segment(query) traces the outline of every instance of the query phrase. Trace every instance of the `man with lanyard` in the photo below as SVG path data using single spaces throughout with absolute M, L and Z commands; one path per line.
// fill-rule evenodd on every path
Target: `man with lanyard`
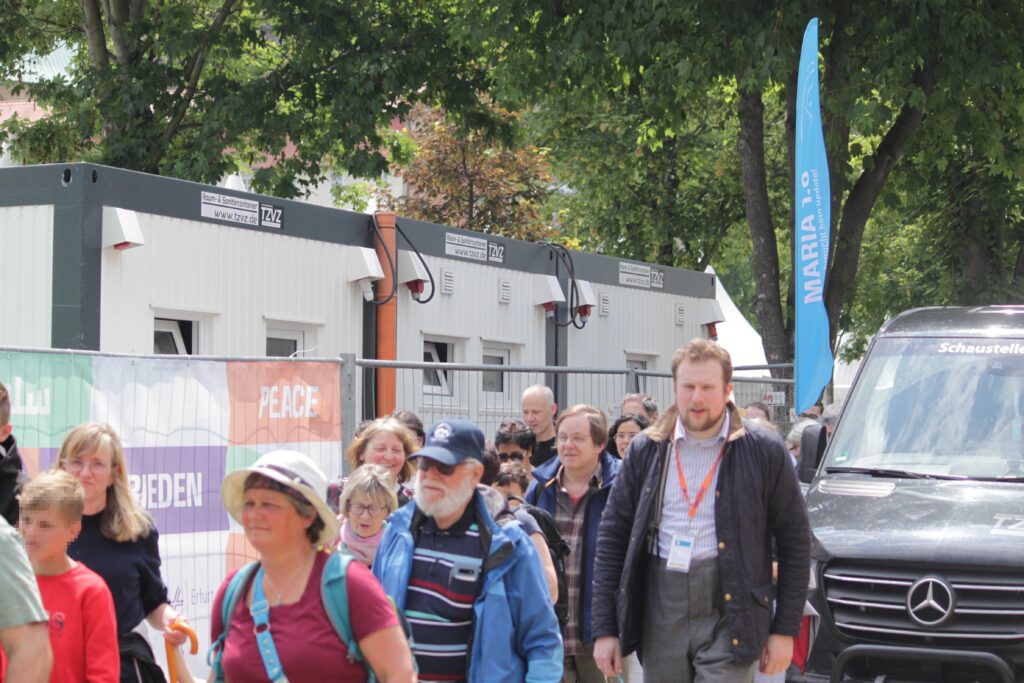
M 763 674 L 784 672 L 790 662 L 806 596 L 810 560 L 809 527 L 799 485 L 779 434 L 745 422 L 730 400 L 732 363 L 728 353 L 712 341 L 696 339 L 676 352 L 671 363 L 677 401 L 654 426 L 636 438 L 622 466 L 599 529 L 595 564 L 592 613 L 595 661 L 607 677 L 620 673 L 622 656 L 638 650 L 647 682 L 752 681 L 757 664 Z M 773 543 L 778 556 L 777 599 L 772 581 Z

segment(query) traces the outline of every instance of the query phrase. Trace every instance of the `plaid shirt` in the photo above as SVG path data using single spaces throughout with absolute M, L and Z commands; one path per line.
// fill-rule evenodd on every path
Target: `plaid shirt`
M 564 468 L 560 467 L 557 475 L 559 486 L 556 498 L 557 503 L 554 518 L 558 530 L 571 549 L 566 562 L 566 576 L 568 599 L 568 619 L 563 638 L 565 656 L 573 656 L 582 645 L 580 639 L 581 627 L 579 623 L 580 581 L 582 573 L 582 552 L 581 543 L 584 533 L 583 524 L 586 508 L 590 498 L 597 490 L 602 467 L 599 462 L 590 480 L 587 491 L 575 504 L 565 488 L 563 478 Z

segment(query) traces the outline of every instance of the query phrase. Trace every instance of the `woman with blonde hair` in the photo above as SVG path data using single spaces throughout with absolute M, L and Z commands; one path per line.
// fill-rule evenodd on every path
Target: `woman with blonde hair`
M 144 619 L 154 628 L 163 632 L 164 638 L 176 646 L 184 643 L 186 635 L 171 626 L 185 619 L 168 604 L 167 588 L 161 577 L 157 531 L 150 516 L 136 501 L 130 489 L 123 445 L 118 435 L 110 425 L 87 423 L 74 428 L 65 438 L 54 466 L 75 476 L 83 487 L 85 498 L 81 532 L 68 548 L 68 556 L 81 562 L 104 579 L 114 599 L 121 661 L 121 682 L 163 680 L 163 676 L 144 637 L 134 630 Z
M 417 442 L 413 433 L 400 421 L 394 417 L 388 416 L 374 420 L 362 427 L 349 446 L 346 452 L 346 457 L 353 470 L 366 463 L 380 465 L 386 468 L 394 479 L 394 486 L 399 508 L 412 499 L 412 489 L 407 486 L 416 470 L 408 457 L 417 450 Z M 327 503 L 339 514 L 338 500 L 347 482 L 343 479 L 337 479 L 328 486 Z
M 383 534 L 385 519 L 399 506 L 394 487 L 394 481 L 389 471 L 380 465 L 366 464 L 355 469 L 349 477 L 339 500 L 339 518 L 342 522 L 340 541 L 340 550 L 350 554 L 367 566 L 371 566 Z

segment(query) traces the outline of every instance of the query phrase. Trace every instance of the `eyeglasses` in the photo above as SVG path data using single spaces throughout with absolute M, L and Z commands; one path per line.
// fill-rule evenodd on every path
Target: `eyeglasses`
M 628 443 L 634 438 L 636 437 L 638 433 L 618 432 L 613 437 L 615 441 L 620 442 L 624 441 Z
M 360 516 L 367 513 L 372 516 L 376 516 L 387 509 L 385 505 L 375 504 L 365 505 L 357 503 L 351 503 L 349 506 L 349 511 L 352 516 Z
M 426 457 L 419 457 L 417 460 L 417 469 L 421 472 L 426 472 L 432 469 L 436 469 L 437 473 L 443 476 L 451 476 L 455 471 L 457 467 L 456 465 L 451 465 L 443 464 Z
M 521 462 L 525 461 L 526 454 L 521 451 L 515 451 L 513 452 L 499 452 L 499 458 L 502 463 L 508 462 L 509 460 Z
M 70 473 L 75 474 L 79 474 L 85 469 L 95 475 L 101 475 L 111 470 L 112 466 L 102 462 L 98 461 L 85 462 L 78 459 L 69 460 L 64 463 L 64 469 Z

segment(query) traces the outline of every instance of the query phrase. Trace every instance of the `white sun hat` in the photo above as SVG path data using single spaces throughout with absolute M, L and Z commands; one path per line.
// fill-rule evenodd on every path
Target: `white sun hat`
M 294 490 L 313 506 L 324 525 L 318 540 L 319 545 L 331 547 L 338 535 L 340 526 L 333 512 L 326 503 L 327 481 L 325 475 L 309 457 L 297 451 L 279 450 L 262 455 L 252 466 L 231 472 L 224 480 L 221 489 L 222 502 L 228 513 L 241 524 L 245 481 L 251 473 L 259 474 Z

